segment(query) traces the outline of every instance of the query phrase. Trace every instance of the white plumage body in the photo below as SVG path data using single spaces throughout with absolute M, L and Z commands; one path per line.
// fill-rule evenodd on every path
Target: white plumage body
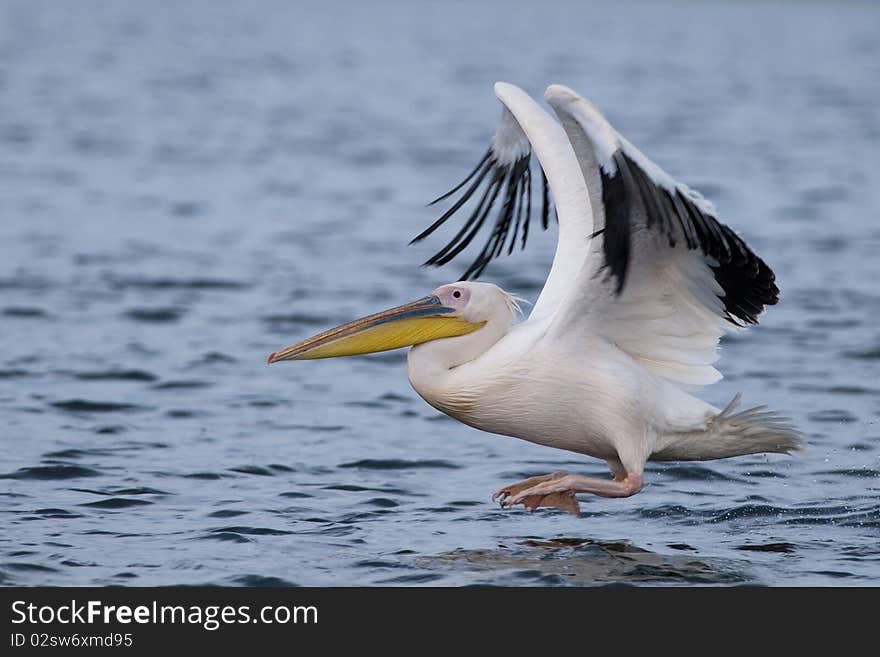
M 410 351 L 408 373 L 413 387 L 427 402 L 439 410 L 475 428 L 602 459 L 614 467 L 620 461 L 626 469 L 641 470 L 641 464 L 648 460 L 659 442 L 681 432 L 704 431 L 717 409 L 644 369 L 635 359 L 602 338 L 595 337 L 573 348 L 564 343 L 545 340 L 545 326 L 526 323 L 515 326 L 478 358 L 453 368 L 438 368 L 437 342 L 418 345 Z

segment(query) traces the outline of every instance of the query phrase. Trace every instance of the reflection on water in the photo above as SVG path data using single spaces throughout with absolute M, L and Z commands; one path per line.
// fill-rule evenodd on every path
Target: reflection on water
M 731 584 L 748 581 L 749 577 L 742 572 L 744 564 L 694 556 L 695 549 L 680 543 L 670 547 L 683 553 L 658 554 L 638 547 L 627 541 L 605 541 L 583 538 L 559 538 L 545 540 L 527 539 L 510 546 L 502 545 L 495 549 L 457 550 L 434 557 L 424 557 L 417 560 L 424 568 L 450 569 L 458 572 L 459 577 L 468 574 L 474 578 L 474 583 L 492 583 L 500 585 L 588 585 L 615 583 L 629 584 L 650 583 L 669 585 L 674 584 Z

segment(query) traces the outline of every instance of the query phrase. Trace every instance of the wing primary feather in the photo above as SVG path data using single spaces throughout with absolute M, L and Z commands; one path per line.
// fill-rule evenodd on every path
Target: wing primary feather
M 503 105 L 500 121 L 488 149 L 464 179 L 452 189 L 432 201 L 429 207 L 446 200 L 452 205 L 440 217 L 412 240 L 410 244 L 424 240 L 468 204 L 466 219 L 457 229 L 454 237 L 426 261 L 425 265 L 442 266 L 457 256 L 474 241 L 482 231 L 486 236 L 486 240 L 476 258 L 468 267 L 466 278 L 478 277 L 491 261 L 505 254 L 512 254 L 518 244 L 525 248 L 532 216 L 532 184 L 534 176 L 531 166 L 533 152 L 541 169 L 541 191 L 536 191 L 535 206 L 542 201 L 541 226 L 545 231 L 549 226 L 551 208 L 558 223 L 560 219 L 551 195 L 550 180 L 555 184 L 568 174 L 574 187 L 583 188 L 585 183 L 576 168 L 576 159 L 570 156 L 570 146 L 560 125 L 523 91 L 509 84 L 499 83 L 495 87 L 496 95 Z M 565 204 L 583 206 L 583 202 L 566 198 Z M 544 170 L 546 166 L 550 176 L 549 180 Z
M 491 146 L 480 161 L 462 182 L 457 185 L 452 189 L 427 204 L 428 207 L 432 206 L 441 201 L 451 196 L 467 184 L 477 173 L 480 169 L 492 156 Z
M 445 213 L 425 230 L 410 241 L 410 245 L 420 241 L 431 234 L 444 223 L 468 201 L 482 182 L 485 177 L 492 168 L 492 161 L 488 160 L 471 186 Z
M 721 299 L 724 306 L 724 319 L 737 326 L 755 324 L 765 305 L 775 304 L 778 300 L 778 290 L 773 273 L 763 260 L 756 255 L 735 232 L 701 207 L 686 187 L 673 183 L 672 192 L 664 182 L 656 182 L 640 164 L 620 148 L 613 153 L 613 174 L 600 170 L 606 223 L 603 244 L 605 261 L 600 271 L 606 268 L 616 280 L 616 295 L 623 293 L 630 264 L 632 231 L 642 222 L 645 229 L 665 238 L 670 249 L 676 249 L 678 232 L 689 250 L 698 248 L 710 259 L 707 263 L 722 291 Z
M 664 198 L 668 207 L 668 211 L 672 212 L 677 218 L 683 233 L 689 250 L 697 248 L 699 241 L 696 230 L 696 226 L 694 222 L 688 220 L 689 214 L 679 198 L 677 189 L 672 195 L 664 189 Z
M 511 169 L 507 178 L 504 203 L 496 221 L 496 231 L 497 237 L 495 245 L 492 251 L 491 258 L 498 257 L 503 250 L 504 244 L 513 221 L 516 202 L 516 197 L 518 181 L 522 174 L 522 166 L 528 166 L 528 160 L 521 158 Z
M 521 249 L 524 250 L 527 242 L 528 230 L 530 222 L 532 205 L 531 169 L 527 168 L 525 173 L 526 179 L 526 202 L 527 200 L 525 218 L 523 226 L 523 231 Z
M 697 223 L 698 220 L 706 229 L 707 235 L 705 240 L 702 245 L 703 251 L 714 259 L 720 262 L 725 260 L 729 256 L 730 250 L 723 232 L 717 221 L 703 213 L 686 195 L 682 194 L 681 197 L 684 205 L 687 210 L 692 222 Z
M 663 210 L 662 205 L 658 197 L 658 190 L 657 185 L 647 178 L 645 172 L 622 152 L 621 160 L 626 164 L 623 164 L 636 182 L 636 188 L 631 190 L 632 194 L 641 200 L 645 210 L 647 219 L 646 224 L 649 229 L 659 222 L 661 233 L 666 236 L 670 247 L 674 248 L 676 244 L 675 234 L 669 216 Z
M 489 237 L 478 255 L 462 276 L 461 280 L 467 280 L 472 277 L 478 277 L 489 263 L 501 249 L 510 223 L 508 200 L 513 186 L 511 182 L 516 173 L 513 167 L 507 178 L 507 186 L 505 190 L 505 203 L 496 220 L 495 225 Z
M 425 265 L 444 265 L 467 246 L 482 225 L 499 188 L 500 171 L 496 170 L 489 184 L 483 194 L 476 208 L 456 235 L 436 254 L 426 261 Z M 476 223 L 476 230 L 470 229 Z M 487 204 L 487 200 L 491 197 L 492 201 Z
M 549 212 L 550 208 L 549 193 L 549 184 L 544 171 L 541 167 L 542 189 L 542 216 L 541 221 L 543 230 L 546 230 L 549 225 Z
M 496 220 L 493 230 L 481 251 L 462 276 L 462 280 L 478 277 L 501 248 L 510 223 L 512 207 L 508 202 L 510 195 L 510 190 L 515 187 L 512 182 L 519 173 L 522 166 L 528 166 L 528 160 L 523 165 L 522 158 L 511 169 L 506 179 L 507 187 L 505 193 L 505 203 Z M 493 196 L 493 202 L 499 191 L 500 187 Z M 486 208 L 487 215 L 490 208 Z
M 503 171 L 499 169 L 494 175 L 479 205 L 455 239 L 448 244 L 441 253 L 429 260 L 426 264 L 437 265 L 443 265 L 449 262 L 465 249 L 473 239 L 484 223 L 503 185 L 504 180 Z M 473 224 L 473 228 L 465 236 L 460 237 L 463 232 Z
M 525 197 L 525 174 L 517 182 L 517 194 L 515 223 L 513 232 L 508 250 L 508 255 L 512 254 L 516 245 L 523 212 Z
M 605 221 L 603 245 L 604 263 L 600 271 L 606 268 L 616 280 L 615 292 L 619 296 L 624 288 L 630 255 L 630 197 L 627 189 L 634 189 L 634 183 L 631 179 L 629 169 L 619 150 L 612 154 L 618 168 L 611 176 L 602 168 L 600 174 L 602 185 L 602 200 L 605 211 Z
M 697 246 L 708 256 L 714 258 L 713 248 L 709 238 L 709 229 L 702 214 L 698 212 L 692 212 L 681 190 L 676 190 L 674 197 L 677 203 L 676 207 L 680 207 L 684 214 L 690 218 L 690 223 L 694 231 Z

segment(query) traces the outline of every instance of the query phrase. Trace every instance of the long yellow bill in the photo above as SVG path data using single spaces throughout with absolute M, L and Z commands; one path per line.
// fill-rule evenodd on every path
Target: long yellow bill
M 383 312 L 368 316 L 329 330 L 272 354 L 268 358 L 268 364 L 285 360 L 299 360 L 329 358 L 379 352 L 410 346 L 442 338 L 461 336 L 481 328 L 486 322 L 472 323 L 452 314 L 456 310 L 443 305 L 438 296 L 430 296 Z

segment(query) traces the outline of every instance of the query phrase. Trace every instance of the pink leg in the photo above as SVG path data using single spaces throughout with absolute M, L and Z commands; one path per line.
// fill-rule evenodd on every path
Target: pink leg
M 509 485 L 493 494 L 492 501 L 499 501 L 502 508 L 513 506 L 507 501 L 516 495 L 519 499 L 517 503 L 521 503 L 527 508 L 533 511 L 540 507 L 553 507 L 565 510 L 576 515 L 580 515 L 579 504 L 573 492 L 567 491 L 552 493 L 520 496 L 521 492 L 527 491 L 542 483 L 548 483 L 570 475 L 564 472 L 556 472 L 551 474 L 532 477 L 514 484 Z
M 533 511 L 542 506 L 553 506 L 562 508 L 578 515 L 579 511 L 575 493 L 591 493 L 604 497 L 627 497 L 635 494 L 641 490 L 643 481 L 641 473 L 617 474 L 614 480 L 605 480 L 560 472 L 540 477 L 534 477 L 501 490 L 492 497 L 500 499 L 501 506 L 508 508 L 520 503 Z
M 576 493 L 592 493 L 604 497 L 615 498 L 632 496 L 641 490 L 643 483 L 641 474 L 631 473 L 620 479 L 608 480 L 568 474 L 562 477 L 542 482 L 513 496 L 508 502 L 515 504 L 519 502 L 519 497 L 523 495 L 538 495 L 569 491 Z

